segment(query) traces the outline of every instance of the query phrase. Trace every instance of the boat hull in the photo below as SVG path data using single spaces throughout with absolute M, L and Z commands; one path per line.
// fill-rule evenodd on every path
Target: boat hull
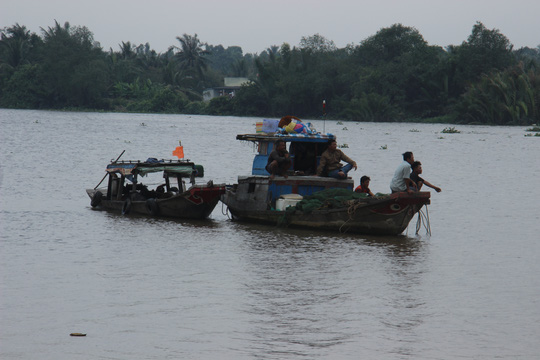
M 326 208 L 315 210 L 309 213 L 290 208 L 284 211 L 280 211 L 269 209 L 257 209 L 242 201 L 237 201 L 238 195 L 228 189 L 222 198 L 234 220 L 246 221 L 263 222 L 268 224 L 336 231 L 341 232 L 351 232 L 364 234 L 385 235 L 399 235 L 404 231 L 416 213 L 425 205 L 429 204 L 430 192 L 421 192 L 412 194 L 404 193 L 398 193 L 380 198 L 369 198 L 349 201 L 347 207 L 330 209 Z
M 131 200 L 133 199 L 117 200 L 109 200 L 102 198 L 98 204 L 94 204 L 94 208 L 115 211 L 124 214 L 138 214 L 150 216 L 156 216 L 191 219 L 203 219 L 208 217 L 212 212 L 219 201 L 221 196 L 225 193 L 225 185 L 195 185 L 184 192 L 167 198 L 159 199 Z M 87 194 L 93 200 L 95 193 L 99 191 L 103 194 L 107 194 L 107 189 L 87 189 Z

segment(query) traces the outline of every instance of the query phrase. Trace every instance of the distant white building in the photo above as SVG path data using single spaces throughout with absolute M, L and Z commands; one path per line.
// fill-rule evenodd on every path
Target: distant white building
M 224 96 L 234 97 L 237 90 L 241 88 L 241 86 L 250 82 L 249 78 L 239 77 L 224 77 L 224 86 L 220 87 L 210 88 L 203 91 L 203 101 L 209 101 L 215 97 Z

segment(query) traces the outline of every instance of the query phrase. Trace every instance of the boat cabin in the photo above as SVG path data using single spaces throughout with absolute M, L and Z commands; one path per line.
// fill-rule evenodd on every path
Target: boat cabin
M 135 161 L 121 161 L 113 162 L 107 166 L 106 170 L 109 176 L 108 180 L 107 193 L 105 197 L 108 200 L 121 200 L 126 199 L 130 193 L 132 200 L 144 200 L 150 198 L 166 198 L 182 192 L 186 191 L 186 187 L 184 179 L 189 178 L 191 184 L 195 184 L 195 177 L 204 177 L 204 168 L 200 165 L 196 165 L 188 160 L 159 160 L 151 158 L 143 162 L 139 160 Z M 162 179 L 157 178 L 153 180 L 162 183 L 153 190 L 149 190 L 147 186 L 140 183 L 140 177 L 144 177 L 153 173 L 162 173 Z
M 322 153 L 327 149 L 329 140 L 335 140 L 335 136 L 331 134 L 277 134 L 245 134 L 237 135 L 237 140 L 250 141 L 256 144 L 257 150 L 252 166 L 252 176 L 240 176 L 238 180 L 238 193 L 250 197 L 259 198 L 266 194 L 265 200 L 274 205 L 281 196 L 289 194 L 296 194 L 307 196 L 319 191 L 331 188 L 342 188 L 353 190 L 354 181 L 350 179 L 340 180 L 328 177 L 315 177 Z M 285 140 L 292 162 L 289 178 L 277 177 L 268 183 L 269 174 L 265 169 L 269 156 L 273 149 L 275 142 L 280 139 Z
M 329 140 L 335 140 L 335 136 L 331 134 L 324 135 L 318 134 L 247 134 L 243 135 L 237 135 L 237 140 L 251 141 L 257 144 L 257 154 L 253 160 L 252 175 L 269 175 L 265 168 L 270 154 L 273 150 L 274 145 L 277 140 L 282 140 L 286 142 L 288 146 L 288 150 L 292 161 L 291 171 L 295 174 L 310 175 L 315 175 L 322 153 L 327 149 Z

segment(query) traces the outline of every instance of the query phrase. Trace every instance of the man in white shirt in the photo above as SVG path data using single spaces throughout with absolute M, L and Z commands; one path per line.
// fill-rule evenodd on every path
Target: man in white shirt
M 414 156 L 412 152 L 409 151 L 402 154 L 404 160 L 398 167 L 395 172 L 391 182 L 390 186 L 392 193 L 398 192 L 402 192 L 406 191 L 409 193 L 415 192 L 417 188 L 416 183 L 410 179 L 411 170 L 411 166 L 414 161 Z M 409 188 L 414 188 L 414 190 Z

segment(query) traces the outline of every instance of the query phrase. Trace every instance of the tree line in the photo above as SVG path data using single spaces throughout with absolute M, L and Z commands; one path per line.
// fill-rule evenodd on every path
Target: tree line
M 119 43 L 118 49 L 103 50 L 87 27 L 55 23 L 53 27 L 41 28 L 41 36 L 31 32 L 24 26 L 18 24 L 0 29 L 0 107 L 24 109 L 58 109 L 278 117 L 288 114 L 307 118 L 325 117 L 344 120 L 390 122 L 395 121 L 441 121 L 453 123 L 471 123 L 515 125 L 540 123 L 540 47 L 514 50 L 509 40 L 496 29 L 488 29 L 480 22 L 474 23 L 470 37 L 460 45 L 442 47 L 429 45 L 417 29 L 397 24 L 383 28 L 357 45 L 351 44 L 339 49 L 333 42 L 318 34 L 302 38 L 298 46 L 291 47 L 288 43 L 270 47 L 259 54 L 244 54 L 241 47 L 204 44 L 196 35 L 183 34 L 165 53 L 157 53 L 147 44 L 135 45 L 128 41 Z M 202 96 L 204 89 L 223 86 L 223 77 L 247 77 L 251 82 L 242 86 L 233 97 L 223 96 L 204 102 Z

